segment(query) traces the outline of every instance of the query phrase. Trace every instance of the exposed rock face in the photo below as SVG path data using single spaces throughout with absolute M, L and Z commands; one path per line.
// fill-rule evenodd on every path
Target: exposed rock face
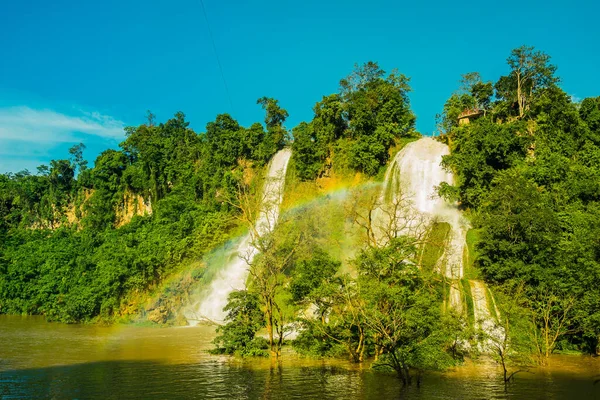
M 94 189 L 84 189 L 79 191 L 71 201 L 66 205 L 62 207 L 58 207 L 53 204 L 51 205 L 53 217 L 49 220 L 39 218 L 32 222 L 29 228 L 32 229 L 49 229 L 54 230 L 64 226 L 72 227 L 73 226 L 80 228 L 80 222 L 84 214 L 84 209 L 86 204 L 94 193 Z
M 44 220 L 37 220 L 31 224 L 31 229 L 57 229 L 62 226 L 76 226 L 80 227 L 80 223 L 85 214 L 85 206 L 94 193 L 94 189 L 82 189 L 76 196 L 68 205 L 59 209 L 56 206 L 52 205 L 54 217 L 50 221 Z M 115 211 L 116 216 L 115 225 L 117 228 L 125 225 L 131 221 L 134 216 L 143 216 L 152 214 L 151 198 L 145 199 L 142 195 L 133 193 L 129 191 L 125 191 L 122 203 L 118 205 Z
M 146 200 L 143 196 L 126 191 L 124 194 L 123 202 L 116 211 L 116 217 L 115 226 L 120 227 L 129 223 L 134 216 L 152 215 L 152 210 L 151 199 Z

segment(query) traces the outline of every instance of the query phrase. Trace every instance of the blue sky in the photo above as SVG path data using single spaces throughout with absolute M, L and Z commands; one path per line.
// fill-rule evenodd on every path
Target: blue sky
M 338 81 L 352 70 L 354 64 L 374 60 L 388 71 L 395 68 L 412 78 L 411 103 L 417 115 L 417 128 L 426 134 L 434 130 L 434 118 L 464 72 L 479 71 L 486 80 L 495 80 L 507 71 L 505 60 L 512 49 L 526 43 L 548 53 L 558 68 L 563 88 L 576 98 L 600 95 L 600 44 L 597 18 L 600 8 L 594 1 L 531 1 L 473 2 L 439 1 L 422 2 L 333 0 L 273 1 L 203 0 L 231 96 L 232 108 L 226 95 L 199 0 L 143 1 L 5 0 L 0 8 L 0 172 L 30 169 L 53 158 L 65 157 L 70 146 L 81 141 L 87 145 L 87 157 L 92 160 L 103 149 L 116 146 L 123 137 L 121 126 L 143 123 L 146 110 L 151 109 L 162 122 L 181 109 L 194 129 L 200 132 L 218 113 L 229 112 L 245 126 L 262 119 L 262 111 L 255 103 L 260 96 L 276 97 L 289 112 L 288 128 L 312 117 L 312 106 L 324 95 L 337 91 Z

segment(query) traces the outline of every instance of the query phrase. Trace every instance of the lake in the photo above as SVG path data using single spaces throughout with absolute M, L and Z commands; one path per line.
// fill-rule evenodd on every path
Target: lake
M 424 376 L 422 388 L 413 387 L 403 388 L 394 375 L 371 371 L 367 366 L 361 367 L 342 360 L 316 360 L 286 353 L 280 362 L 269 359 L 243 359 L 208 354 L 215 329 L 209 326 L 160 328 L 156 327 L 124 326 L 70 325 L 46 322 L 42 317 L 0 316 L 0 399 L 42 398 L 63 399 L 206 399 L 463 399 L 600 399 L 600 383 L 594 385 L 594 381 L 600 378 L 600 359 L 587 356 L 554 356 L 547 367 L 534 369 L 518 375 L 506 392 L 501 377 L 501 371 L 494 363 L 468 364 L 444 373 L 432 373 Z

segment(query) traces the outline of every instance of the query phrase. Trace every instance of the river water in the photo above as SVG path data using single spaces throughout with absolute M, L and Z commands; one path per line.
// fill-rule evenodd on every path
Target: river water
M 353 399 L 600 399 L 600 383 L 594 386 L 594 380 L 600 378 L 600 359 L 584 356 L 555 356 L 548 367 L 520 374 L 505 392 L 497 365 L 467 365 L 445 373 L 426 375 L 421 388 L 413 387 L 403 389 L 394 376 L 376 372 L 340 360 L 310 360 L 286 353 L 281 362 L 264 359 L 241 359 L 207 354 L 215 329 L 204 326 L 185 328 L 165 328 L 130 326 L 69 325 L 45 322 L 41 317 L 0 316 L 0 399 L 40 398 L 69 399 L 177 399 Z

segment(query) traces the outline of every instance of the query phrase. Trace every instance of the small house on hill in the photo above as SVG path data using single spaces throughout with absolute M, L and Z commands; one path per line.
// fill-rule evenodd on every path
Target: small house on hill
M 465 109 L 458 117 L 458 124 L 461 125 L 465 125 L 470 123 L 470 120 L 473 120 L 479 118 L 482 114 L 483 116 L 484 111 L 480 109 Z

